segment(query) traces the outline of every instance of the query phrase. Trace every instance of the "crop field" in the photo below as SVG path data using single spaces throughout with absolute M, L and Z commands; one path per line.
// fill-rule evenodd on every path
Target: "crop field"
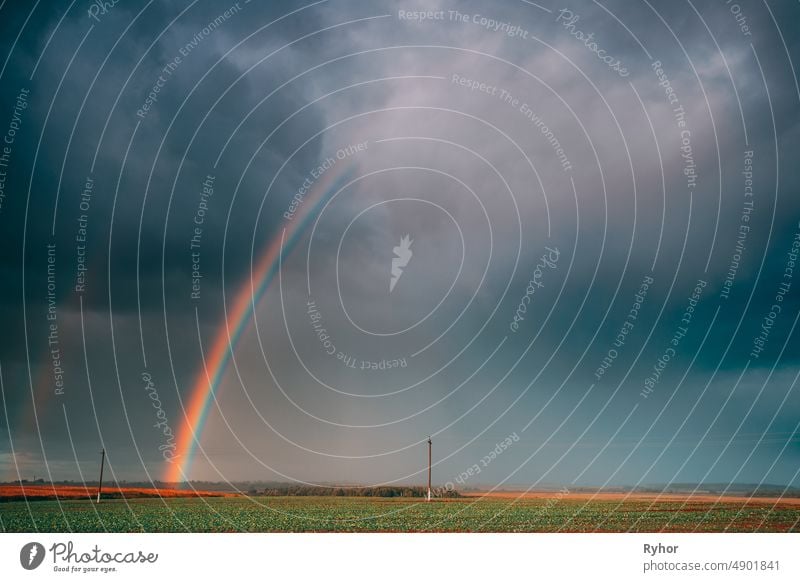
M 534 496 L 516 499 L 496 497 L 470 497 L 426 503 L 420 500 L 319 497 L 238 497 L 105 500 L 99 505 L 87 500 L 8 502 L 0 504 L 0 529 L 9 532 L 374 532 L 690 532 L 799 532 L 800 504 L 779 501 L 755 500 L 748 503 L 743 500 L 676 499 L 656 500 L 646 498 Z
M 25 486 L 15 485 L 0 485 L 0 501 L 14 501 L 55 499 L 94 499 L 97 492 L 97 486 L 32 485 L 26 484 Z M 132 499 L 137 498 L 168 497 L 221 497 L 234 495 L 229 493 L 208 491 L 145 488 L 141 487 L 126 487 L 106 486 L 103 491 L 103 499 L 124 498 Z

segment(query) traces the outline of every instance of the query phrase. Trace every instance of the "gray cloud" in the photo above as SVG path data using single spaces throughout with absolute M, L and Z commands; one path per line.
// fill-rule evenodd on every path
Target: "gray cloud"
M 482 483 L 652 483 L 729 480 L 796 484 L 797 454 L 794 325 L 798 312 L 796 281 L 784 277 L 798 224 L 797 174 L 790 157 L 798 140 L 799 91 L 787 55 L 797 61 L 796 6 L 772 7 L 789 52 L 766 9 L 748 5 L 748 36 L 722 3 L 663 5 L 579 2 L 568 8 L 575 20 L 519 2 L 383 3 L 330 1 L 278 18 L 302 7 L 296 3 L 243 4 L 221 19 L 226 7 L 155 5 L 142 12 L 120 4 L 95 23 L 80 9 L 56 16 L 35 12 L 13 48 L 11 31 L 25 19 L 24 8 L 3 8 L 4 51 L 9 57 L 0 94 L 0 131 L 11 116 L 20 87 L 32 91 L 15 144 L 0 219 L 1 314 L 7 331 L 0 339 L 5 404 L 0 442 L 0 468 L 10 478 L 44 470 L 43 452 L 54 477 L 72 478 L 93 456 L 102 434 L 119 477 L 160 476 L 165 468 L 141 372 L 151 372 L 172 427 L 185 429 L 184 405 L 203 366 L 199 343 L 208 354 L 256 261 L 290 224 L 282 215 L 312 170 L 347 145 L 366 142 L 364 151 L 338 159 L 329 177 L 349 168 L 357 179 L 311 215 L 257 306 L 255 321 L 244 328 L 210 411 L 192 477 L 216 479 L 275 478 L 376 483 L 417 480 L 423 466 L 417 443 L 434 433 L 440 479 L 449 480 L 515 430 L 522 440 L 481 476 Z M 57 245 L 55 286 L 66 389 L 61 397 L 54 392 L 47 314 L 47 244 Z M 78 220 L 87 214 L 87 288 L 75 293 Z M 190 245 L 205 179 L 215 182 L 204 218 L 199 262 L 193 262 Z M 399 284 L 389 293 L 393 249 L 406 234 L 415 240 Z M 743 220 L 745 151 L 753 151 L 753 211 Z M 781 306 L 758 358 L 750 355 L 776 300 Z M 627 318 L 645 276 L 654 279 L 637 320 Z M 435 11 L 442 18 L 419 22 L 398 16 L 398 9 Z M 659 61 L 678 101 L 671 103 L 652 62 Z M 309 298 L 323 320 L 328 345 L 315 333 Z M 675 348 L 645 398 L 642 392 L 668 349 Z M 618 58 L 629 74 L 620 77 L 595 51 Z M 190 299 L 193 271 L 200 264 L 202 299 Z M 87 211 L 79 205 L 88 175 L 96 186 Z M 557 266 L 541 268 L 545 247 L 559 249 Z M 533 277 L 540 282 L 522 314 L 518 308 Z M 689 301 L 698 280 L 706 282 L 696 307 Z M 159 90 L 147 113 L 138 115 L 155 86 Z M 674 113 L 678 103 L 685 111 L 685 128 Z M 723 289 L 735 263 L 729 297 Z M 784 280 L 793 286 L 777 301 Z

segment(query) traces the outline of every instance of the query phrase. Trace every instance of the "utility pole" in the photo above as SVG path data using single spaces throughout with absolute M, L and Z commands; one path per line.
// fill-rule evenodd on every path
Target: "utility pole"
M 428 480 L 427 497 L 427 501 L 430 502 L 432 494 L 431 487 L 431 475 L 432 453 L 432 441 L 430 435 L 427 442 L 428 444 L 429 461 L 428 466 Z
M 97 503 L 99 503 L 101 498 L 102 485 L 105 454 L 105 449 L 103 448 L 101 452 L 101 461 L 100 476 L 97 497 Z

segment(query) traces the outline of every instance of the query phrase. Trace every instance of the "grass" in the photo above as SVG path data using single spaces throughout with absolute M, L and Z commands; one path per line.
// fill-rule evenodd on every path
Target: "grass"
M 622 504 L 615 500 L 525 499 L 513 503 L 508 499 L 485 499 L 469 498 L 427 503 L 417 500 L 314 497 L 240 497 L 236 498 L 194 498 L 107 500 L 98 505 L 84 500 L 20 502 L 0 503 L 0 529 L 9 532 L 396 532 L 472 532 L 548 532 L 691 531 L 776 532 L 799 531 L 800 507 L 780 506 L 773 509 L 771 504 L 745 505 L 740 503 L 676 502 L 627 501 Z

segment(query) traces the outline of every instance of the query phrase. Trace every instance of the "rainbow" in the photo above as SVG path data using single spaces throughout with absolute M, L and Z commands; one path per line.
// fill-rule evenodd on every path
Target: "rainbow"
M 332 196 L 349 181 L 354 173 L 354 166 L 338 169 L 346 164 L 340 161 L 329 168 L 313 184 L 286 228 L 285 236 L 281 231 L 270 240 L 251 272 L 250 280 L 242 284 L 224 321 L 195 377 L 184 408 L 185 422 L 177 432 L 174 460 L 167 465 L 164 477 L 165 482 L 181 482 L 186 481 L 209 410 L 235 348 L 248 326 L 256 306 L 278 271 L 281 256 L 281 240 L 284 239 L 283 256 L 289 254 L 312 219 Z

